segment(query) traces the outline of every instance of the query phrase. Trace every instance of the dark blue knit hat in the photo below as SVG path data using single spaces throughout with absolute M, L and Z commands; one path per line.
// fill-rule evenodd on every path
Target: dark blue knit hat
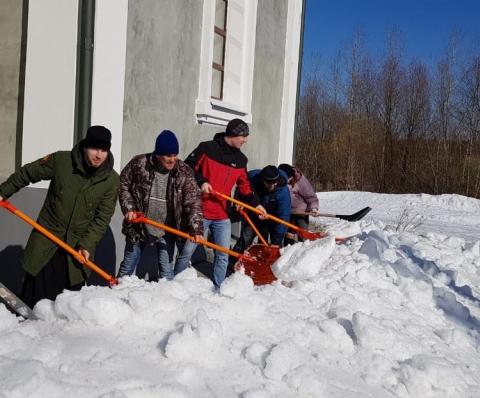
M 179 144 L 177 139 L 175 135 L 172 131 L 168 130 L 163 130 L 158 136 L 156 140 L 155 148 L 154 153 L 156 155 L 173 155 L 179 153 Z

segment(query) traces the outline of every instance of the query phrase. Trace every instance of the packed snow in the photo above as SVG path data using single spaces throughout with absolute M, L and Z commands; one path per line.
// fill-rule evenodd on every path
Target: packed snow
M 41 300 L 33 310 L 39 319 L 22 321 L 0 304 L 0 397 L 100 397 L 104 398 L 193 397 L 240 397 L 244 398 L 293 397 L 363 398 L 378 397 L 478 397 L 480 393 L 480 242 L 480 200 L 455 195 L 389 195 L 364 192 L 318 192 L 322 211 L 332 214 L 351 214 L 368 205 L 373 209 L 363 220 L 351 223 L 337 218 L 321 217 L 311 221 L 322 225 L 330 235 L 347 239 L 336 243 L 332 237 L 301 243 L 282 249 L 282 256 L 271 268 L 279 279 L 269 285 L 255 286 L 250 278 L 238 272 L 226 279 L 218 293 L 211 282 L 190 268 L 171 281 L 147 282 L 136 277 L 125 277 L 115 288 L 88 286 L 77 292 L 63 292 L 55 302 Z

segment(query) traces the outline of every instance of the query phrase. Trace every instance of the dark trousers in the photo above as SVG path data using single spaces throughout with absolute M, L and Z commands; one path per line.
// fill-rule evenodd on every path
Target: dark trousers
M 237 253 L 243 254 L 243 253 L 253 242 L 256 236 L 255 232 L 253 230 L 250 225 L 245 220 L 241 220 L 241 233 L 232 250 Z M 234 268 L 238 258 L 230 255 L 229 258 L 228 274 L 234 272 Z
M 242 220 L 241 234 L 237 241 L 232 249 L 232 251 L 242 254 L 253 244 L 256 238 L 258 245 L 262 243 L 260 239 L 258 239 L 256 233 L 250 225 L 246 220 Z M 271 243 L 269 239 L 271 235 L 274 231 L 276 227 L 276 222 L 271 220 L 261 220 L 255 215 L 251 215 L 251 219 L 253 223 L 262 237 L 267 243 Z M 235 265 L 238 260 L 235 256 L 229 256 L 229 270 L 233 272 Z
M 254 241 L 257 236 L 254 230 L 246 220 L 242 220 L 242 225 L 241 232 L 240 236 L 232 250 L 238 253 L 243 253 Z M 260 220 L 256 217 L 252 215 L 251 219 L 253 223 L 262 237 L 266 242 L 269 242 L 269 237 L 274 231 L 276 227 L 276 222 L 271 220 Z M 258 239 L 258 243 L 262 243 L 260 239 Z
M 295 225 L 302 229 L 307 230 L 308 230 L 309 226 L 309 216 L 307 215 L 291 215 L 290 222 L 290 223 Z M 295 244 L 296 243 L 295 239 L 288 239 L 286 236 L 284 239 L 284 246 L 291 245 Z M 297 239 L 299 242 L 303 242 L 304 238 L 298 235 L 297 234 Z M 295 231 L 293 230 L 289 230 L 286 232 L 295 233 Z
M 71 285 L 69 279 L 67 256 L 66 252 L 59 249 L 40 272 L 36 276 L 26 273 L 23 283 L 21 295 L 21 299 L 32 309 L 39 300 L 46 298 L 54 301 L 58 295 L 63 292 L 64 289 L 76 291 L 80 290 L 84 282 L 75 285 Z
M 255 232 L 247 222 L 243 220 L 241 226 L 241 233 L 232 250 L 235 252 L 242 254 L 245 250 L 247 248 L 252 244 L 256 236 Z

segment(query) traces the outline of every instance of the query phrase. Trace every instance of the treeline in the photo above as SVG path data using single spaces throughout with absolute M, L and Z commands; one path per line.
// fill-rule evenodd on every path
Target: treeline
M 393 28 L 388 35 L 388 51 L 383 55 L 375 57 L 365 51 L 364 35 L 356 31 L 347 51 L 326 62 L 316 59 L 310 72 L 304 79 L 300 101 L 295 153 L 295 163 L 308 177 L 318 191 L 341 190 L 352 190 L 391 193 L 428 193 L 432 194 L 453 193 L 480 198 L 480 50 L 470 50 L 461 56 L 458 34 L 453 34 L 442 57 L 427 64 L 415 59 L 406 61 L 403 55 L 400 35 Z

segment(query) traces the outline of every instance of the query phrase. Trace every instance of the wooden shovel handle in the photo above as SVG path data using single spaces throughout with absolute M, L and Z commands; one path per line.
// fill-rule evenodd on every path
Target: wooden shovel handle
M 323 238 L 329 235 L 327 235 L 316 232 L 311 232 L 303 229 L 295 225 L 284 220 L 274 216 L 267 213 L 267 217 L 272 220 L 284 225 L 296 231 L 297 234 L 302 237 L 309 240 L 314 240 Z M 264 214 L 262 211 L 254 207 L 244 203 L 238 200 L 214 190 L 213 189 L 210 193 L 218 196 L 222 198 L 245 208 L 254 212 L 258 214 Z M 335 238 L 336 241 L 340 241 L 345 240 L 342 238 Z
M 290 214 L 295 215 L 306 215 L 314 217 L 320 217 L 318 216 L 329 217 L 335 217 L 335 215 L 329 214 L 320 213 L 308 212 L 293 212 Z

